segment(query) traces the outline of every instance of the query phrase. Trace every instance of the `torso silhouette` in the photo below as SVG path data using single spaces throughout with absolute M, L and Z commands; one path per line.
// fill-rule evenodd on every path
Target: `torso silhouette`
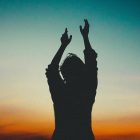
M 51 64 L 48 66 L 47 75 L 50 91 L 54 105 L 55 121 L 55 129 L 53 135 L 52 140 L 94 140 L 94 137 L 91 126 L 91 116 L 92 106 L 95 100 L 96 91 L 97 85 L 97 63 L 96 59 L 97 55 L 95 51 L 93 50 L 86 50 L 84 51 L 85 59 L 85 73 L 78 78 L 80 79 L 73 79 L 73 81 L 69 82 L 64 82 L 61 77 L 58 70 L 59 66 L 55 66 Z

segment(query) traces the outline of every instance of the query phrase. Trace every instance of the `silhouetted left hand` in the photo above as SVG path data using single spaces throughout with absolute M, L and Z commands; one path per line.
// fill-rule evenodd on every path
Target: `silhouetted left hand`
M 67 28 L 66 28 L 64 33 L 62 34 L 61 41 L 61 45 L 65 47 L 70 43 L 72 39 L 72 35 L 71 34 L 69 38 L 68 35 L 68 33 Z

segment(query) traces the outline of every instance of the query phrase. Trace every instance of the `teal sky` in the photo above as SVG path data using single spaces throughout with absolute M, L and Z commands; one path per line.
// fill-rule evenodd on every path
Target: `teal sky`
M 44 115 L 52 114 L 52 104 L 45 76 L 45 69 L 50 62 L 60 45 L 60 39 L 61 35 L 64 31 L 65 27 L 68 27 L 69 34 L 73 34 L 73 38 L 64 55 L 63 60 L 67 53 L 72 52 L 77 54 L 83 60 L 83 53 L 84 45 L 79 30 L 79 25 L 83 24 L 83 19 L 88 18 L 90 25 L 90 32 L 89 37 L 92 45 L 98 53 L 99 83 L 95 107 L 94 105 L 95 113 L 95 118 L 100 119 L 104 116 L 109 117 L 115 116 L 116 117 L 121 117 L 133 115 L 137 117 L 140 115 L 140 111 L 138 107 L 140 104 L 139 100 L 140 98 L 140 52 L 140 0 L 87 0 L 31 0 L 0 0 L 0 71 L 1 69 L 0 78 L 0 110 L 11 110 L 16 108 L 17 110 L 31 110 L 35 112 L 40 112 L 40 114 Z M 15 114 L 12 110 L 10 115 Z M 123 106 L 127 106 L 127 108 L 122 108 Z M 3 113 L 2 115 L 8 115 Z

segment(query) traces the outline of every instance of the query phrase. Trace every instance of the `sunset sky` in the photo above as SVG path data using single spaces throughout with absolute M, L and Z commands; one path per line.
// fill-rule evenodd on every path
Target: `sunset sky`
M 83 54 L 84 46 L 82 38 L 79 31 L 79 25 L 83 25 L 83 19 L 88 18 L 90 25 L 90 32 L 89 36 L 92 46 L 98 54 L 98 78 L 99 83 L 97 91 L 96 101 L 93 108 L 92 115 L 93 129 L 96 137 L 100 137 L 104 136 L 112 138 L 123 138 L 125 137 L 129 139 L 136 137 L 136 140 L 140 139 L 140 1 L 138 0 L 65 0 L 0 0 L 0 134 L 19 133 L 35 133 L 49 136 L 52 134 L 54 127 L 54 122 L 53 105 L 49 91 L 45 74 L 45 69 L 50 62 L 60 45 L 60 38 L 66 26 L 68 28 L 69 34 L 73 35 L 72 41 L 64 53 L 63 60 L 68 52 L 76 53 L 83 61 Z

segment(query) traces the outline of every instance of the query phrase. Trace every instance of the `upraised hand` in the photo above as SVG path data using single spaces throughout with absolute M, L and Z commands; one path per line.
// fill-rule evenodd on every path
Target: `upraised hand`
M 88 37 L 89 31 L 89 24 L 87 19 L 84 19 L 85 24 L 83 29 L 81 25 L 80 26 L 80 31 L 83 37 L 84 38 Z
M 64 34 L 63 32 L 62 36 L 60 40 L 61 40 L 61 45 L 65 47 L 70 43 L 72 39 L 72 35 L 71 34 L 69 38 L 68 35 L 68 31 L 66 27 Z
M 69 38 L 68 36 L 68 32 L 66 27 L 64 34 L 63 32 L 62 36 L 60 40 L 61 40 L 61 45 L 54 57 L 51 63 L 52 65 L 57 67 L 58 66 L 62 56 L 65 50 L 65 49 L 70 42 L 71 42 L 72 36 L 71 34 Z

